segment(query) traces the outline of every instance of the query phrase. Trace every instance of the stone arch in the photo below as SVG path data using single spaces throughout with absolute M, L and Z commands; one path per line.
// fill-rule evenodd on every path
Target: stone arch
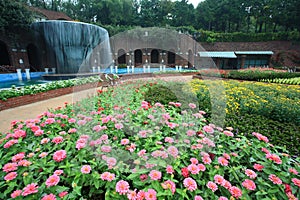
M 151 63 L 159 63 L 159 51 L 157 49 L 153 49 L 151 52 Z
M 119 49 L 118 52 L 118 64 L 126 64 L 126 53 L 124 49 Z
M 141 49 L 136 49 L 134 52 L 134 57 L 135 65 L 138 66 L 142 65 L 142 61 L 143 63 L 142 58 L 143 54 Z
M 175 65 L 176 58 L 175 60 L 176 56 L 175 51 L 171 49 L 171 50 L 168 51 L 168 58 L 167 62 L 169 66 L 171 66 Z
M 35 44 L 30 43 L 29 45 L 28 43 L 27 49 L 28 59 L 30 67 L 30 71 L 40 71 L 41 67 L 42 63 L 41 65 L 41 58 L 40 60 L 41 56 L 40 53 L 38 49 Z
M 193 53 L 191 49 L 189 49 L 188 52 L 188 66 L 189 68 L 193 67 L 193 62 L 194 64 L 193 57 Z
M 7 46 L 4 42 L 0 41 L 0 56 L 1 54 L 0 59 L 0 66 L 3 65 L 11 65 L 9 57 L 9 52 L 8 54 Z

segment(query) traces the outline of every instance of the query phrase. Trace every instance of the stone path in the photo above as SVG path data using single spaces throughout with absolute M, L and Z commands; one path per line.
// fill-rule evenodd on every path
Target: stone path
M 49 109 L 54 109 L 58 107 L 63 107 L 66 101 L 68 104 L 75 102 L 92 95 L 96 94 L 96 90 L 99 88 L 92 88 L 94 89 L 87 90 L 66 95 L 42 101 L 36 102 L 35 103 L 22 106 L 1 111 L 0 112 L 0 132 L 4 133 L 9 131 L 11 121 L 16 120 L 24 120 L 36 118 L 36 117 Z M 166 81 L 188 81 L 192 79 L 192 76 L 172 76 L 168 77 L 160 77 L 155 79 L 160 79 Z M 145 78 L 142 80 L 150 80 L 154 78 Z M 140 79 L 132 79 L 137 81 Z

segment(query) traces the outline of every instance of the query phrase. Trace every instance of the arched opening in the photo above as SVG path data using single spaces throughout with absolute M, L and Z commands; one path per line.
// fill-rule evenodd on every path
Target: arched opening
M 151 52 L 151 63 L 159 63 L 159 53 L 157 49 L 153 49 Z
M 1 54 L 0 59 L 0 66 L 3 65 L 10 65 L 9 53 L 8 55 L 8 53 L 6 44 L 4 42 L 0 41 L 0 56 Z
M 175 58 L 176 56 L 173 50 L 169 50 L 171 51 L 168 51 L 168 65 L 174 67 L 175 63 Z
M 188 52 L 188 67 L 191 68 L 193 67 L 193 53 L 190 49 Z
M 118 52 L 118 64 L 126 64 L 126 53 L 124 49 L 119 49 Z
M 40 54 L 37 47 L 33 44 L 29 44 L 27 47 L 28 60 L 29 60 L 30 67 L 30 71 L 40 71 L 41 67 L 41 63 Z
M 139 66 L 142 65 L 142 51 L 139 49 L 138 49 L 134 51 L 134 56 L 135 66 Z

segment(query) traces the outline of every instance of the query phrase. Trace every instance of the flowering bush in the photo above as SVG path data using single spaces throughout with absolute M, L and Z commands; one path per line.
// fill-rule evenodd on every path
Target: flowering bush
M 90 76 L 92 77 L 82 78 L 78 78 L 66 80 L 54 81 L 47 83 L 43 84 L 31 85 L 18 88 L 12 87 L 14 88 L 8 89 L 4 89 L 0 91 L 0 100 L 4 100 L 5 101 L 10 98 L 15 97 L 21 96 L 34 94 L 47 91 L 56 89 L 69 87 L 86 84 L 89 83 L 96 83 L 101 81 L 100 77 L 98 76 Z
M 68 105 L 64 108 L 46 112 L 34 119 L 12 122 L 12 131 L 2 136 L 0 150 L 2 170 L 0 174 L 3 178 L 0 182 L 0 199 L 97 199 L 101 198 L 110 199 L 200 199 L 294 199 L 299 198 L 300 176 L 299 158 L 294 159 L 290 157 L 285 149 L 270 144 L 268 138 L 256 132 L 252 133 L 253 137 L 249 139 L 243 136 L 235 135 L 231 126 L 223 129 L 212 124 L 208 124 L 203 116 L 205 112 L 197 110 L 194 102 L 189 102 L 189 108 L 178 113 L 179 102 L 171 102 L 165 105 L 158 103 L 151 104 L 143 100 L 144 93 L 152 84 L 148 83 L 144 85 L 127 84 L 104 92 L 99 90 L 99 96 L 87 99 L 75 105 Z

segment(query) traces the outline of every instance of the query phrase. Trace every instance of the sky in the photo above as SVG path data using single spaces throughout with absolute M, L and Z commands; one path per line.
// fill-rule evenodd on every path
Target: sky
M 188 2 L 193 4 L 195 8 L 196 8 L 199 3 L 205 0 L 188 0 Z

